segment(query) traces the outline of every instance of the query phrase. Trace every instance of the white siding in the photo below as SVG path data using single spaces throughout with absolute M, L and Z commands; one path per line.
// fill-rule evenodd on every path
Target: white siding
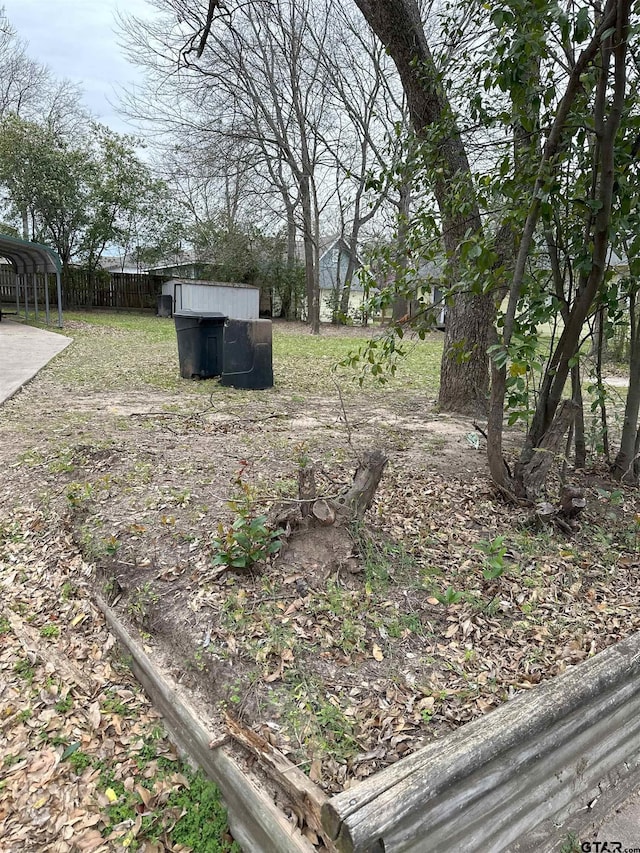
M 162 289 L 163 294 L 174 297 L 173 312 L 185 311 L 202 312 L 216 312 L 233 319 L 259 319 L 259 288 L 253 286 L 240 284 L 196 281 L 173 279 L 163 284 Z

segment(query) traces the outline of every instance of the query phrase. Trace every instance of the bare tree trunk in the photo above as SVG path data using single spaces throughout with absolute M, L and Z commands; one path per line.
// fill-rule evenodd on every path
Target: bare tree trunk
M 396 280 L 401 280 L 407 268 L 407 246 L 408 228 L 411 204 L 411 185 L 406 181 L 399 187 L 398 212 L 397 250 L 395 265 Z M 394 296 L 392 306 L 392 322 L 399 322 L 410 315 L 410 300 L 405 292 L 397 292 Z
M 292 319 L 292 311 L 293 295 L 292 290 L 294 285 L 293 281 L 294 273 L 296 266 L 296 236 L 297 230 L 295 220 L 295 212 L 293 206 L 287 206 L 287 236 L 286 281 L 285 286 L 281 291 L 281 299 L 280 318 Z
M 355 274 L 357 261 L 356 250 L 358 231 L 355 227 L 352 231 L 349 248 L 349 257 L 345 274 L 344 282 L 340 296 L 339 312 L 341 322 L 345 322 L 342 318 L 348 317 L 350 300 L 352 279 Z
M 603 393 L 603 377 L 602 370 L 604 342 L 604 310 L 601 306 L 598 312 L 597 335 L 596 368 L 596 376 L 599 394 L 598 397 L 598 404 L 600 411 L 603 440 L 603 448 L 606 460 L 610 463 L 610 445 L 609 440 L 606 407 L 606 403 Z
M 636 313 L 636 304 L 635 293 L 630 296 L 630 334 L 631 332 L 629 386 L 625 406 L 624 418 L 620 446 L 618 453 L 612 467 L 612 474 L 616 479 L 628 482 L 637 482 L 637 465 L 634 464 L 640 432 L 638 428 L 638 417 L 640 413 L 640 338 Z
M 571 369 L 572 391 L 572 399 L 577 404 L 578 408 L 575 415 L 574 426 L 574 451 L 575 455 L 574 464 L 576 469 L 584 469 L 586 462 L 586 446 L 584 420 L 584 412 L 581 382 L 581 372 L 579 364 L 575 364 Z
M 303 233 L 307 306 L 307 320 L 311 329 L 311 333 L 315 335 L 319 334 L 320 319 L 319 314 L 319 294 L 317 284 L 316 255 L 316 248 L 314 244 L 314 234 L 311 191 L 309 175 L 304 175 L 300 181 L 301 195 L 301 204 L 303 220 Z
M 444 244 L 448 255 L 454 258 L 467 231 L 481 232 L 481 221 L 467 156 L 458 128 L 450 117 L 453 113 L 439 81 L 415 0 L 355 0 L 366 20 L 388 50 L 399 72 L 414 128 L 419 136 L 427 137 L 433 125 L 438 124 L 443 137 L 438 152 L 441 172 L 433 187 L 442 218 Z M 460 293 L 448 309 L 441 372 L 439 404 L 443 410 L 470 413 L 485 411 L 489 384 L 487 347 L 496 313 L 492 296 Z M 456 212 L 462 199 L 467 212 L 463 217 Z M 451 199 L 450 188 L 456 186 L 457 200 Z M 444 134 L 445 121 L 450 131 Z
M 575 468 L 584 468 L 586 461 L 586 450 L 583 399 L 582 395 L 580 362 L 576 362 L 571 368 L 572 398 L 578 406 L 569 438 L 573 439 L 575 452 Z M 564 323 L 568 323 L 569 315 L 569 303 L 565 293 L 565 286 L 563 273 L 560 265 L 556 241 L 551 230 L 547 230 L 545 235 L 557 299 L 560 306 L 560 312 Z M 568 445 L 567 452 L 567 457 L 570 449 Z

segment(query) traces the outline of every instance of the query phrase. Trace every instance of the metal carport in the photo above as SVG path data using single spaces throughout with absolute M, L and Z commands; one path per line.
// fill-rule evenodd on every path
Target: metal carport
M 6 258 L 14 268 L 15 274 L 16 309 L 20 313 L 20 293 L 22 289 L 24 300 L 25 319 L 28 319 L 29 301 L 29 277 L 31 280 L 36 320 L 38 316 L 38 298 L 37 275 L 42 273 L 45 277 L 44 287 L 46 323 L 50 325 L 49 284 L 49 275 L 56 275 L 56 284 L 58 319 L 58 326 L 62 328 L 61 262 L 57 253 L 52 249 L 44 245 L 0 234 L 0 257 Z

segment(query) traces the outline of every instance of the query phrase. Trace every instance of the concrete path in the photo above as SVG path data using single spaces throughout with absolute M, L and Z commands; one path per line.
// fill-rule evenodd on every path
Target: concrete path
M 36 376 L 39 371 L 56 355 L 66 348 L 73 340 L 63 335 L 46 331 L 4 318 L 0 323 L 0 404 L 12 396 L 24 385 Z
M 607 842 L 609 846 L 597 848 L 595 843 L 591 849 L 631 851 L 640 851 L 640 790 L 611 812 L 600 826 L 594 839 L 602 845 Z M 616 847 L 618 843 L 622 848 Z

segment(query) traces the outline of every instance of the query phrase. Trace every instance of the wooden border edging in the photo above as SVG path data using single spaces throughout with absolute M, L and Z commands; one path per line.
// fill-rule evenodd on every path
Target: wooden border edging
M 94 595 L 95 601 L 105 617 L 110 630 L 131 657 L 131 669 L 155 707 L 161 714 L 173 740 L 220 788 L 228 810 L 229 825 L 235 838 L 246 853 L 314 853 L 314 849 L 285 817 L 273 800 L 221 747 L 211 748 L 212 735 L 199 723 L 195 715 L 175 690 L 171 689 L 156 671 L 147 655 L 122 625 L 113 611 L 100 596 Z
M 607 808 L 628 795 L 640 772 L 640 634 L 636 634 L 500 707 L 334 797 L 323 808 L 322 822 L 339 851 L 354 853 L 452 853 L 498 851 L 546 851 L 557 848 L 570 830 L 584 829 L 594 799 Z

